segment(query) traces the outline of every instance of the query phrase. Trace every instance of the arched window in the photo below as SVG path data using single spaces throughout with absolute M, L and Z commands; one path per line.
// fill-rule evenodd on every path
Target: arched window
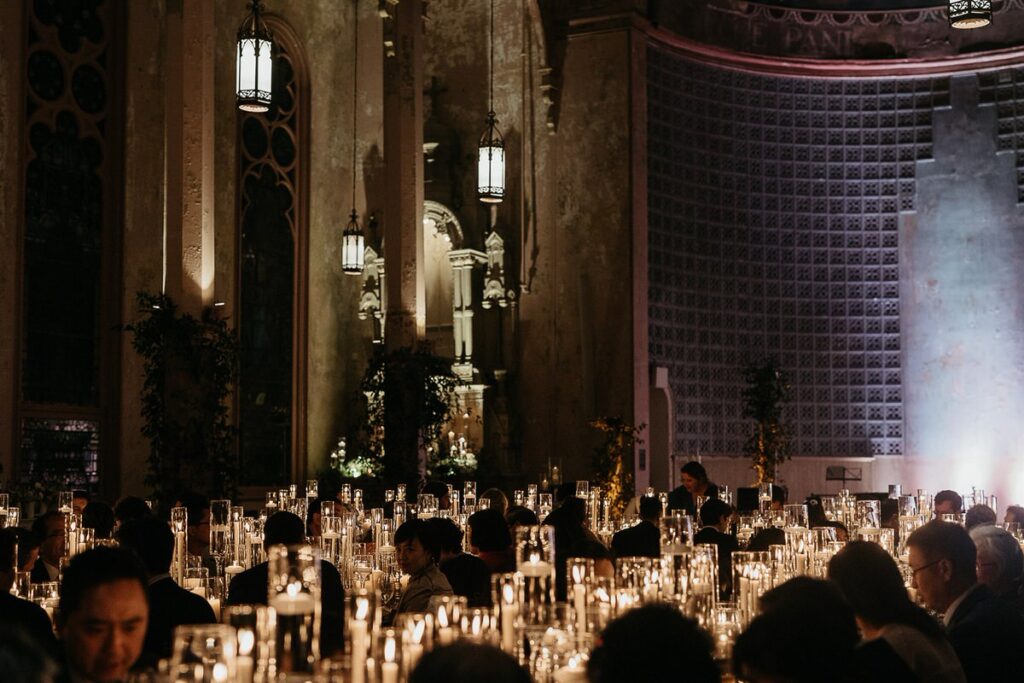
M 237 262 L 238 280 L 238 329 L 240 344 L 240 368 L 238 392 L 240 483 L 244 485 L 286 484 L 302 473 L 300 459 L 305 452 L 307 287 L 308 235 L 306 161 L 308 154 L 308 73 L 305 56 L 293 30 L 278 16 L 265 17 L 275 37 L 272 107 L 264 114 L 239 115 L 238 142 L 239 153 Z

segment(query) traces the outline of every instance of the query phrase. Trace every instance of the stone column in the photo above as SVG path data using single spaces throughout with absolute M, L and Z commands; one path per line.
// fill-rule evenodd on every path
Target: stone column
M 426 319 L 424 278 L 421 269 L 423 258 L 423 204 L 424 200 L 423 137 L 423 20 L 424 4 L 422 0 L 402 0 L 391 8 L 392 17 L 386 20 L 386 41 L 393 41 L 394 56 L 384 56 L 384 159 L 386 192 L 389 199 L 383 218 L 386 298 L 385 343 L 388 349 L 412 346 L 425 335 Z
M 168 0 L 166 19 L 166 116 L 165 139 L 166 159 L 165 290 L 184 313 L 199 314 L 203 308 L 214 304 L 214 79 L 215 33 L 213 0 Z

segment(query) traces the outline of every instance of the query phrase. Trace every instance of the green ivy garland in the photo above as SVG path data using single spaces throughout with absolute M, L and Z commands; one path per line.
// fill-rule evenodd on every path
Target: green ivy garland
M 142 318 L 124 328 L 132 334 L 132 346 L 144 361 L 144 382 L 141 399 L 142 433 L 150 442 L 149 469 L 145 484 L 164 502 L 186 489 L 193 489 L 217 496 L 231 496 L 235 493 L 237 477 L 236 431 L 229 420 L 228 398 L 237 373 L 237 341 L 231 329 L 208 309 L 199 320 L 190 314 L 179 314 L 173 301 L 167 295 L 139 292 L 137 298 Z

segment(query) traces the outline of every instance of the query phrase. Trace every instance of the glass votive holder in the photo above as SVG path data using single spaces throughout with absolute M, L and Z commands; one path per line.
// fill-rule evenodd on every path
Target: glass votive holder
M 432 494 L 420 494 L 417 498 L 417 517 L 420 519 L 430 519 L 437 516 L 438 508 L 438 502 L 437 497 Z
M 567 559 L 567 574 L 568 598 L 573 608 L 577 631 L 586 632 L 588 628 L 587 608 L 588 594 L 593 583 L 595 572 L 593 559 L 589 558 L 572 557 Z
M 735 603 L 722 603 L 711 610 L 711 621 L 709 630 L 712 636 L 714 648 L 713 653 L 714 659 L 719 662 L 732 662 L 732 652 L 735 641 L 742 629 L 742 621 L 740 611 Z
M 437 596 L 431 600 L 432 613 L 435 617 L 434 622 L 436 629 L 436 640 L 441 646 L 450 644 L 456 640 L 461 623 L 463 613 L 468 609 L 468 599 L 461 596 Z
M 462 638 L 478 643 L 493 644 L 495 632 L 493 625 L 493 614 L 491 610 L 480 608 L 470 608 L 463 613 L 460 626 Z
M 585 500 L 588 500 L 590 491 L 589 481 L 583 480 L 578 480 L 576 483 L 576 496 Z
M 207 598 L 207 581 L 209 578 L 209 570 L 204 567 L 199 567 L 191 566 L 186 568 L 184 582 L 182 587 L 204 598 Z M 193 558 L 199 556 L 189 556 Z
M 476 507 L 478 511 L 480 510 L 489 509 L 491 506 L 491 499 L 484 497 L 480 497 L 477 502 Z
M 7 507 L 6 509 L 7 515 L 6 524 L 8 528 L 17 528 L 20 524 L 21 512 L 20 507 Z
M 382 683 L 399 683 L 402 672 L 403 657 L 402 634 L 394 629 L 388 628 L 380 633 L 376 650 L 379 652 L 379 667 L 380 675 L 378 680 Z
M 226 599 L 225 590 L 225 578 L 217 576 L 206 579 L 206 598 L 214 612 L 216 620 L 220 622 L 222 605 Z
M 669 515 L 661 518 L 659 522 L 661 554 L 686 554 L 692 544 L 693 532 L 693 523 L 692 518 L 681 511 L 673 510 Z
M 521 606 L 521 593 L 522 575 L 517 573 L 492 574 L 492 597 L 497 615 L 501 638 L 501 649 L 510 654 L 516 655 L 517 631 Z
M 403 659 L 406 671 L 412 671 L 424 653 L 432 647 L 433 620 L 431 614 L 421 613 L 404 613 L 396 621 L 396 626 L 402 628 Z
M 748 623 L 759 611 L 759 600 L 761 595 L 771 588 L 772 578 L 772 573 L 769 553 L 764 551 L 742 551 L 732 553 L 733 585 L 733 593 L 744 624 Z
M 14 585 L 13 586 L 14 594 L 18 597 L 25 600 L 32 601 L 34 592 L 30 571 L 20 571 L 16 573 Z
M 786 554 L 785 559 L 788 572 L 792 576 L 806 575 L 811 573 L 812 565 L 812 555 L 815 545 L 815 535 L 811 530 L 803 527 L 786 527 L 784 531 L 786 544 Z
M 227 624 L 205 624 L 203 625 L 184 625 L 176 627 L 169 669 L 169 680 L 177 682 L 184 680 L 197 683 L 219 683 L 237 680 L 237 653 L 236 630 Z
M 268 550 L 268 604 L 274 610 L 276 619 L 275 633 L 274 659 L 278 673 L 306 675 L 312 673 L 319 656 L 320 586 L 319 550 L 308 545 L 293 546 L 273 545 Z
M 271 657 L 271 652 L 274 641 L 274 628 L 276 624 L 276 616 L 266 605 L 235 605 L 222 608 L 222 621 L 236 630 L 237 651 L 236 664 L 239 683 L 251 683 L 258 678 L 262 679 Z
M 858 529 L 862 527 L 877 528 L 881 528 L 881 512 L 880 501 L 874 500 L 859 500 L 855 502 L 854 513 L 854 526 Z
M 638 588 L 627 586 L 615 586 L 612 596 L 614 612 L 616 616 L 620 616 L 631 609 L 641 606 L 641 595 Z
M 72 512 L 73 508 L 72 506 L 73 502 L 73 491 L 61 491 L 58 495 L 58 511 L 66 514 Z
M 803 529 L 809 528 L 807 506 L 803 504 L 788 504 L 783 506 L 784 522 L 784 529 L 794 528 Z
M 688 569 L 688 589 L 684 612 L 692 618 L 696 619 L 701 626 L 705 628 L 710 616 L 710 610 L 717 602 L 720 585 L 718 574 L 718 546 L 714 544 L 695 544 L 689 558 Z

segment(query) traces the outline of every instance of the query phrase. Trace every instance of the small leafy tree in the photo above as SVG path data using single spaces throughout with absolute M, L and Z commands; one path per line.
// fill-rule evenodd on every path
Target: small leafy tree
M 789 386 L 787 377 L 776 365 L 773 359 L 765 359 L 748 364 L 743 370 L 746 387 L 743 393 L 745 404 L 743 415 L 754 420 L 754 429 L 747 443 L 747 452 L 752 460 L 752 466 L 757 476 L 757 484 L 774 482 L 778 466 L 790 457 L 790 437 L 788 428 L 782 421 L 783 405 L 788 400 Z
M 142 431 L 150 442 L 149 467 L 146 483 L 163 502 L 184 489 L 193 489 L 216 496 L 231 496 L 235 491 L 237 471 L 237 454 L 235 450 L 235 430 L 229 419 L 228 398 L 237 373 L 237 340 L 227 324 L 207 310 L 200 320 L 189 314 L 179 314 L 173 301 L 166 295 L 141 292 L 137 296 L 142 318 L 124 329 L 132 334 L 132 346 L 144 361 L 144 381 L 140 408 L 144 419 Z
M 601 417 L 594 420 L 589 424 L 604 434 L 604 441 L 596 450 L 593 460 L 596 483 L 607 496 L 610 501 L 611 515 L 616 518 L 621 517 L 626 507 L 635 494 L 634 471 L 634 446 L 644 442 L 636 435 L 645 428 L 644 424 L 634 427 L 618 417 Z

